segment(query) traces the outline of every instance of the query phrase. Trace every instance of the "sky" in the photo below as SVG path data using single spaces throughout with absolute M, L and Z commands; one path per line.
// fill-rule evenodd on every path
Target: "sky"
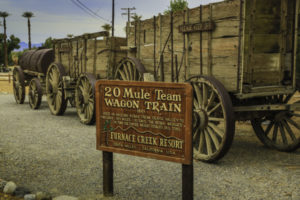
M 9 37 L 12 33 L 23 42 L 28 42 L 27 20 L 21 16 L 23 12 L 29 11 L 34 13 L 34 17 L 31 20 L 31 39 L 33 44 L 42 43 L 49 37 L 56 38 L 65 38 L 69 34 L 78 35 L 100 31 L 102 31 L 101 26 L 107 23 L 111 23 L 112 9 L 112 0 L 0 0 L 0 11 L 5 11 L 11 14 L 6 18 L 7 28 L 7 34 Z M 169 5 L 170 0 L 115 0 L 115 35 L 124 37 L 125 35 L 124 27 L 126 26 L 127 16 L 122 16 L 121 13 L 125 12 L 120 8 L 130 8 L 135 6 L 136 10 L 132 11 L 142 16 L 142 19 L 150 18 L 167 9 Z M 188 0 L 188 4 L 189 8 L 197 7 L 201 4 L 205 5 L 212 2 L 217 2 L 221 0 Z M 78 1 L 98 15 L 98 17 L 88 14 L 78 7 L 75 3 L 79 4 Z M 0 32 L 3 32 L 3 26 L 0 27 Z

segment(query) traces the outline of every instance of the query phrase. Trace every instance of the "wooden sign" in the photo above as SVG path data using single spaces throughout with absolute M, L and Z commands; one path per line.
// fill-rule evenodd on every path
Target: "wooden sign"
M 116 81 L 101 80 L 96 82 L 96 108 L 97 142 L 97 149 L 103 151 L 121 153 L 158 159 L 176 162 L 184 164 L 190 164 L 192 159 L 192 138 L 191 133 L 192 113 L 192 88 L 190 84 L 184 83 L 179 84 L 155 82 L 138 82 Z
M 179 26 L 179 32 L 184 33 L 196 32 L 213 31 L 215 27 L 215 26 L 214 22 L 210 21 L 206 22 L 205 22 L 193 24 L 186 24 Z

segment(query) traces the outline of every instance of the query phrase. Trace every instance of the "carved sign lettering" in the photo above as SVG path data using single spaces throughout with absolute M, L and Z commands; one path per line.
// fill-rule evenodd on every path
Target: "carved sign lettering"
M 98 150 L 128 154 L 182 163 L 185 164 L 190 164 L 192 157 L 191 125 L 192 99 L 192 87 L 188 84 L 183 83 L 179 84 L 148 82 L 134 82 L 101 80 L 96 83 L 96 112 L 97 134 L 97 148 Z
M 213 31 L 215 27 L 215 26 L 214 22 L 203 22 L 201 23 L 191 24 L 187 24 L 179 26 L 179 32 L 183 33 L 196 32 Z

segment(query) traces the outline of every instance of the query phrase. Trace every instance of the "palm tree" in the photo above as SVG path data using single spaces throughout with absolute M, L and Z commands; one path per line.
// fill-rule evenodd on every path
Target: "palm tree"
M 105 31 L 110 32 L 110 31 L 112 28 L 113 27 L 109 24 L 105 24 L 100 27 Z
M 136 22 L 140 20 L 141 20 L 142 16 L 143 15 L 138 15 L 136 14 L 131 17 L 135 22 Z
M 34 15 L 32 12 L 24 12 L 22 16 L 25 18 L 27 18 L 28 26 L 28 41 L 29 39 L 28 44 L 29 49 L 31 49 L 31 33 L 30 26 L 31 28 L 30 22 L 30 18 L 35 16 Z
M 4 18 L 3 19 L 4 35 L 4 64 L 6 69 L 8 65 L 8 62 L 7 48 L 7 44 L 6 37 L 7 39 L 6 30 L 6 16 L 7 18 L 10 14 L 4 11 L 5 12 L 1 11 L 0 13 L 0 17 Z

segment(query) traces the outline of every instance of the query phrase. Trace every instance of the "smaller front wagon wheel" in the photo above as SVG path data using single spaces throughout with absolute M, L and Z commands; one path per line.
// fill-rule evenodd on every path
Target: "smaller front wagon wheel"
M 94 124 L 95 122 L 95 86 L 96 78 L 91 74 L 85 73 L 80 76 L 77 82 L 75 92 L 75 101 L 77 112 L 77 114 L 79 118 L 82 123 L 87 125 Z
M 15 100 L 17 104 L 23 104 L 25 99 L 25 80 L 23 70 L 22 71 L 21 67 L 18 66 L 14 68 L 13 73 L 13 89 Z
M 233 140 L 235 128 L 235 123 L 232 103 L 229 94 L 221 83 L 213 77 L 199 76 L 195 76 L 188 80 L 192 86 L 194 91 L 193 108 L 193 138 L 194 158 L 206 162 L 213 162 L 219 160 L 227 153 L 231 146 Z
M 29 104 L 32 109 L 38 109 L 40 107 L 43 93 L 42 90 L 42 88 L 40 82 L 38 78 L 34 78 L 30 81 L 29 88 Z

